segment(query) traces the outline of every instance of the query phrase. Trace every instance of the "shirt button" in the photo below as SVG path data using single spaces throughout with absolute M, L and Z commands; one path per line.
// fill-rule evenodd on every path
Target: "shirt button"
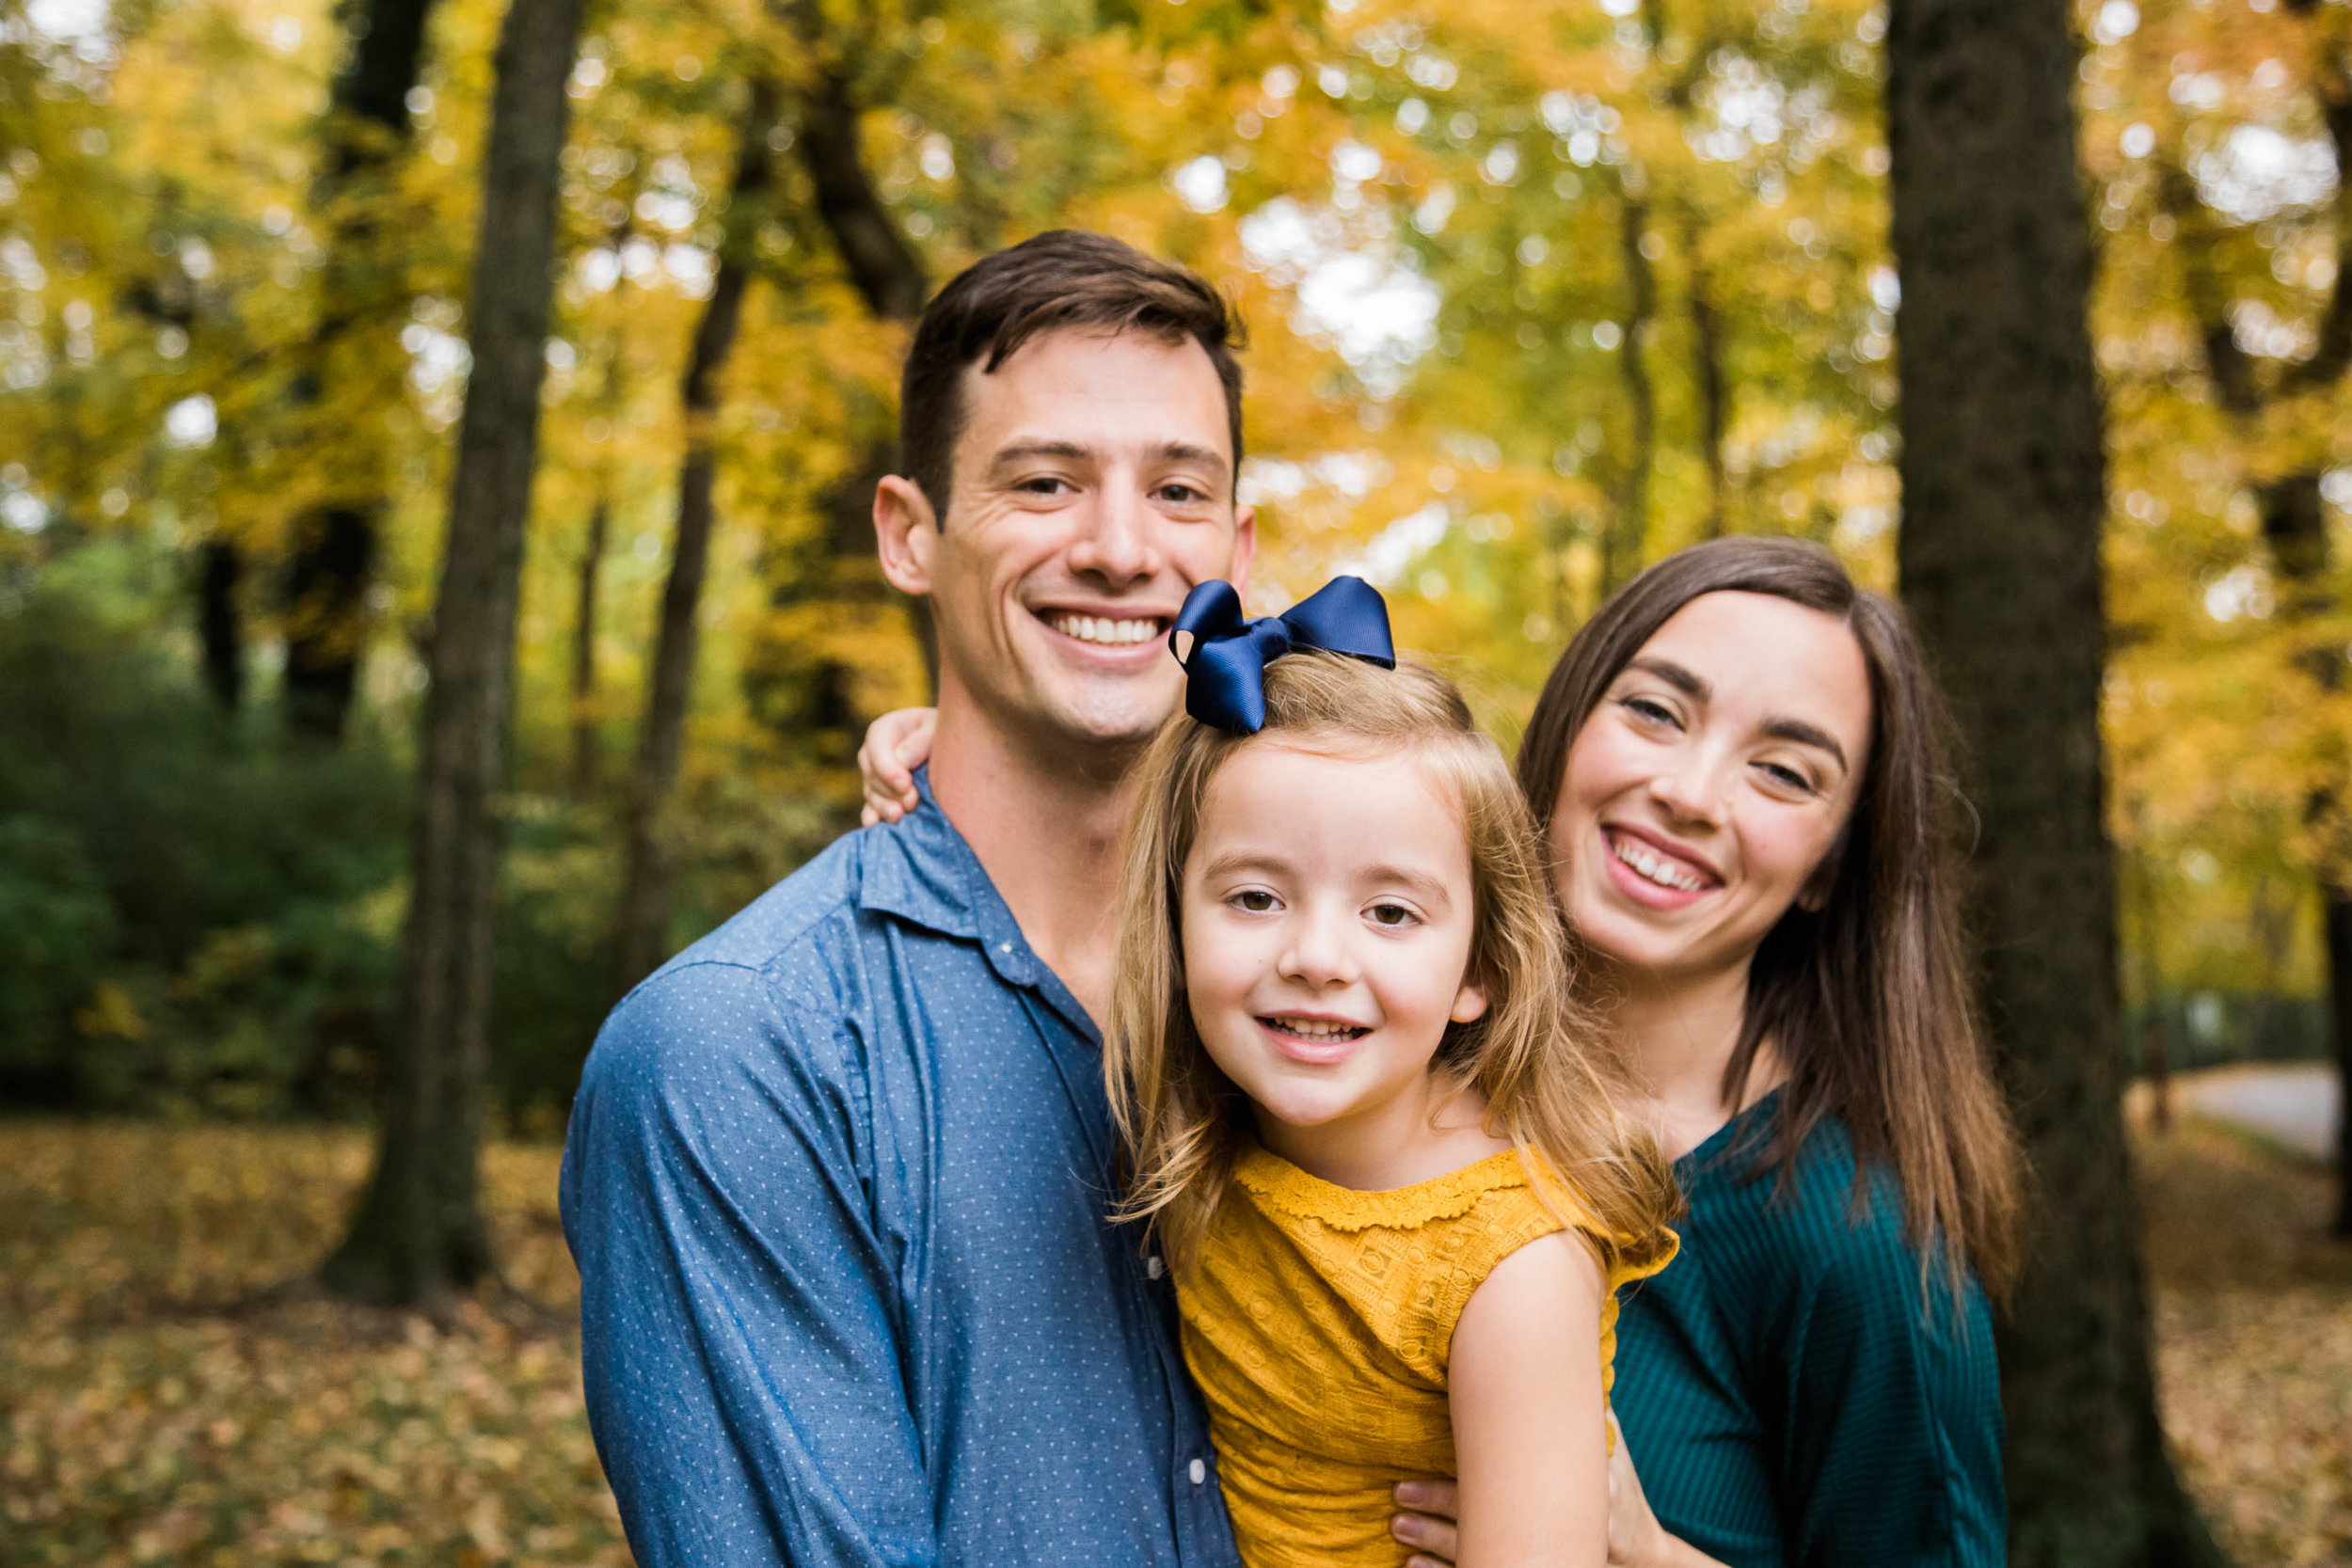
M 1147 1258 L 1145 1264 L 1147 1276 L 1155 1281 L 1161 1279 L 1166 1271 L 1166 1264 L 1161 1257 L 1154 1255 Z
M 999 951 L 1003 954 L 1010 954 L 1013 949 L 1012 944 L 1009 942 L 1004 942 L 999 943 Z
M 1206 1467 L 1202 1460 L 1195 1457 L 1188 1465 L 1188 1474 L 1191 1483 L 1197 1486 L 1205 1482 Z

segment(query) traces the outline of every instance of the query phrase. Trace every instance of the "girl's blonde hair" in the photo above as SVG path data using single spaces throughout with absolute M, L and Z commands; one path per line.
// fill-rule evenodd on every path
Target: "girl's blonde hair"
M 1666 1161 L 1616 1108 L 1628 1081 L 1613 1046 L 1573 998 L 1565 937 L 1525 802 L 1501 752 L 1478 729 L 1457 690 L 1435 671 L 1403 662 L 1391 672 L 1344 656 L 1300 652 L 1273 661 L 1265 671 L 1266 724 L 1257 736 L 1234 736 L 1176 714 L 1154 740 L 1140 771 L 1140 796 L 1126 843 L 1119 906 L 1122 914 L 1105 1056 L 1110 1102 L 1131 1161 L 1127 1194 L 1115 1217 L 1147 1222 L 1181 1271 L 1193 1261 L 1252 1126 L 1248 1101 L 1211 1060 L 1190 1016 L 1180 941 L 1183 879 L 1215 776 L 1243 746 L 1272 743 L 1343 755 L 1408 750 L 1456 800 L 1469 845 L 1474 893 L 1470 972 L 1489 1004 L 1476 1022 L 1450 1025 L 1431 1066 L 1485 1099 L 1489 1127 L 1519 1148 L 1538 1194 L 1565 1223 L 1597 1222 L 1605 1265 L 1654 1257 L 1678 1201 Z M 1564 1200 L 1550 1178 L 1555 1172 L 1574 1196 Z

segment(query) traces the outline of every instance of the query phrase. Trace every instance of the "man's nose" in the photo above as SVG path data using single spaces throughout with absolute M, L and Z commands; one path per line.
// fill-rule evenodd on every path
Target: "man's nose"
M 1067 558 L 1073 570 L 1097 578 L 1109 588 L 1121 589 L 1159 573 L 1165 562 L 1158 536 L 1159 521 L 1135 484 L 1115 480 L 1098 494 L 1088 523 L 1071 547 Z

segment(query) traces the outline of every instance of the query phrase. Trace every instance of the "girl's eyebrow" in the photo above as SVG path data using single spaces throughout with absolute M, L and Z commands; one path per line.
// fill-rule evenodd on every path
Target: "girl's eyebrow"
M 1388 862 L 1366 867 L 1361 879 L 1365 882 L 1404 886 L 1434 907 L 1450 908 L 1452 900 L 1442 879 Z M 1212 859 L 1203 868 L 1202 879 L 1208 880 L 1245 872 L 1256 872 L 1279 877 L 1294 870 L 1288 862 L 1265 851 L 1231 851 Z

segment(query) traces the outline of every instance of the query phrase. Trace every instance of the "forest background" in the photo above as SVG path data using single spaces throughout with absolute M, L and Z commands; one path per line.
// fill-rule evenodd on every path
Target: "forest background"
M 921 623 L 878 583 L 861 514 L 890 447 L 897 358 L 924 293 L 979 254 L 1049 226 L 1098 228 L 1200 268 L 1250 325 L 1245 492 L 1265 518 L 1255 611 L 1352 570 L 1389 591 L 1402 641 L 1447 663 L 1507 746 L 1565 638 L 1613 583 L 1685 542 L 1726 531 L 1804 534 L 1894 588 L 1899 499 L 1885 8 L 1853 0 L 596 0 L 573 52 L 522 571 L 484 1117 L 493 1133 L 554 1137 L 596 1021 L 628 982 L 785 874 L 855 816 L 850 754 L 866 719 L 927 692 Z M 490 0 L 0 0 L 0 1102 L 11 1108 L 255 1120 L 364 1119 L 399 1057 L 420 726 L 477 323 L 469 320 L 502 7 Z M 2335 810 L 2346 740 L 2340 651 L 2352 253 L 2352 8 L 2328 0 L 2095 0 L 2074 11 L 2083 228 L 2096 245 L 2091 323 L 2109 451 L 2105 731 L 2131 1048 L 2159 1063 L 2324 1054 L 2328 955 L 2352 964 L 2352 851 Z

